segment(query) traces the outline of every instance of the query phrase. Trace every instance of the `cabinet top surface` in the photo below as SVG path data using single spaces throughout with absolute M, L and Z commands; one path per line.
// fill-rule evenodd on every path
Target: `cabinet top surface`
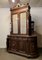
M 37 35 L 36 34 L 28 35 L 19 35 L 11 34 L 13 35 L 8 35 L 9 38 L 9 36 L 12 37 L 10 36 L 15 37 L 13 36 L 20 37 L 36 37 Z

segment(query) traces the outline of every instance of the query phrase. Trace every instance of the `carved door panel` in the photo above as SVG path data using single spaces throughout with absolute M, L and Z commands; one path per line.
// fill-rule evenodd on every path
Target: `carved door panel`
M 31 39 L 27 38 L 27 42 L 26 46 L 27 44 L 26 52 L 29 56 L 30 52 L 30 40 Z
M 19 50 L 19 40 L 17 40 L 16 36 L 14 39 L 10 39 L 12 40 L 11 45 L 11 49 L 17 51 Z
M 27 39 L 23 38 L 22 37 L 19 41 L 19 52 L 26 53 L 26 47 Z
M 30 37 L 29 39 L 28 37 L 27 45 L 28 49 L 27 47 L 27 53 L 30 54 L 34 54 L 36 52 L 37 48 L 37 39 L 35 38 Z
M 31 38 L 31 40 L 30 51 L 32 54 L 36 52 L 37 48 L 37 39 L 35 38 Z

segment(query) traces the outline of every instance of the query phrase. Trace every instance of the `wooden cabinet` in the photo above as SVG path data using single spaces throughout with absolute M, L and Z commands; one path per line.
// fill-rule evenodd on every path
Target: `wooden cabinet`
M 33 58 L 38 56 L 38 49 L 37 49 L 37 37 L 36 34 L 34 33 L 34 26 L 33 26 L 33 30 L 31 31 L 32 26 L 31 26 L 31 14 L 30 14 L 30 6 L 29 5 L 23 5 L 22 7 L 16 7 L 10 10 L 11 11 L 11 32 L 10 32 L 10 35 L 7 36 L 7 51 L 15 54 L 21 55 L 26 57 L 32 57 Z M 33 24 L 34 25 L 34 24 Z
M 37 43 L 37 36 L 36 35 L 32 36 L 30 36 L 26 35 L 28 36 L 22 35 L 17 36 L 19 35 L 11 35 L 12 36 L 8 36 L 7 42 L 8 42 L 7 46 L 8 44 L 7 48 L 8 52 L 16 53 L 17 54 L 28 57 L 37 57 L 38 56 Z

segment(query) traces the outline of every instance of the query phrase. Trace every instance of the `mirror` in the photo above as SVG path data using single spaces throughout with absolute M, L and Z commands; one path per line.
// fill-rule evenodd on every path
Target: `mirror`
M 15 14 L 13 16 L 13 32 L 14 34 L 18 34 L 18 16 L 19 15 Z
M 26 12 L 22 12 L 24 13 L 20 13 L 20 33 L 22 34 L 26 34 Z

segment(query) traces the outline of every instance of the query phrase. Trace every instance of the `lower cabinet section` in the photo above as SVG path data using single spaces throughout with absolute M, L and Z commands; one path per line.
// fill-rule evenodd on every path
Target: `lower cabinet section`
M 22 36 L 14 35 L 15 36 L 11 35 L 7 37 L 7 51 L 13 53 L 17 54 L 28 57 L 34 58 L 38 56 L 37 41 L 37 36 L 33 35 L 35 36 L 24 36 L 26 35 Z

